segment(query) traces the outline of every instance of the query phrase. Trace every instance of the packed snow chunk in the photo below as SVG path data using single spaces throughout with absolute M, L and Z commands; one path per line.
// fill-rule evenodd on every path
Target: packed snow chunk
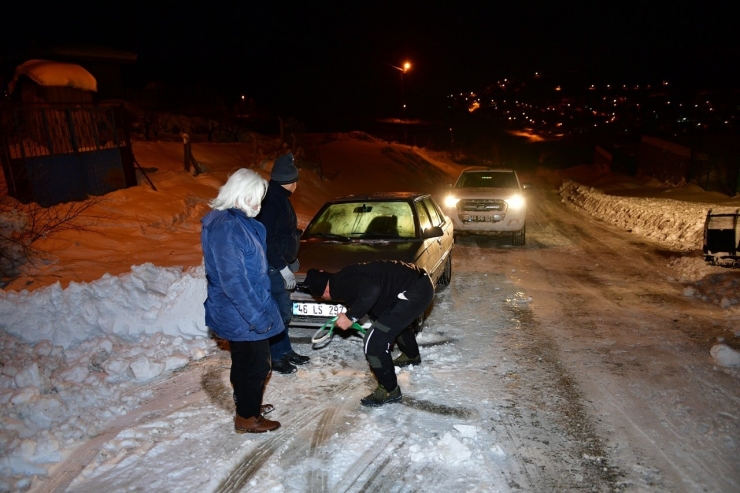
M 724 344 L 717 344 L 711 348 L 710 353 L 717 363 L 718 364 L 725 367 L 740 367 L 740 352 L 735 350 Z
M 109 359 L 104 363 L 103 368 L 109 375 L 113 376 L 117 376 L 121 375 L 128 369 L 129 365 L 129 361 L 123 358 L 114 357 Z
M 472 454 L 468 448 L 448 432 L 446 432 L 442 438 L 437 444 L 437 453 L 439 459 L 449 465 L 454 465 L 461 464 L 469 460 Z
M 42 356 L 50 356 L 54 348 L 52 342 L 46 339 L 39 342 L 33 347 L 33 351 L 35 355 Z
M 47 471 L 46 469 L 22 458 L 18 456 L 9 456 L 11 457 L 4 458 L 2 462 L 3 469 L 8 468 L 13 474 L 30 476 L 37 475 L 46 475 Z
M 507 454 L 506 453 L 500 444 L 495 444 L 490 448 L 490 452 L 497 458 L 505 458 Z
M 61 380 L 70 382 L 79 383 L 83 382 L 88 376 L 90 372 L 89 371 L 88 366 L 82 363 L 79 363 L 59 372 L 58 376 Z
M 49 429 L 55 424 L 64 420 L 67 415 L 67 408 L 61 401 L 55 398 L 46 396 L 48 397 L 42 397 L 32 402 L 29 407 L 30 414 L 26 417 L 34 424 L 40 428 Z
M 47 393 L 51 387 L 50 379 L 44 374 L 40 370 L 38 365 L 35 361 L 34 363 L 18 372 L 15 376 L 15 382 L 18 388 L 31 387 L 35 387 L 39 389 L 41 393 Z
M 18 406 L 21 405 L 26 404 L 30 402 L 39 395 L 38 389 L 34 387 L 25 387 L 14 392 L 10 400 L 11 404 Z
M 40 433 L 39 440 L 36 441 L 34 453 L 28 458 L 35 463 L 40 464 L 46 464 L 58 462 L 62 460 L 62 455 L 60 449 L 60 445 L 57 439 L 48 431 L 45 430 Z
M 154 361 L 150 361 L 145 355 L 141 355 L 133 361 L 132 361 L 129 367 L 134 379 L 138 382 L 146 381 L 154 378 L 162 374 L 166 364 Z
M 189 357 L 181 353 L 176 353 L 172 355 L 167 357 L 166 357 L 164 361 L 165 367 L 165 371 L 170 371 L 178 369 L 183 367 L 187 365 L 189 361 Z
M 409 457 L 412 462 L 419 462 L 427 458 L 427 457 L 422 448 L 419 444 L 414 444 L 409 447 Z
M 452 426 L 460 433 L 461 438 L 466 438 L 475 439 L 477 434 L 477 427 L 473 425 L 456 424 Z

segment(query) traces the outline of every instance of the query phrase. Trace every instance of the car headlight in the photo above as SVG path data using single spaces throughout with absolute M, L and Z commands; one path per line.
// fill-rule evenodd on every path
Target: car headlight
M 507 203 L 509 208 L 514 209 L 520 209 L 525 206 L 526 201 L 525 200 L 523 196 L 519 195 L 514 195 L 506 200 Z
M 452 208 L 456 206 L 460 199 L 459 199 L 454 196 L 450 195 L 446 197 L 445 196 L 444 202 L 445 206 L 449 208 Z

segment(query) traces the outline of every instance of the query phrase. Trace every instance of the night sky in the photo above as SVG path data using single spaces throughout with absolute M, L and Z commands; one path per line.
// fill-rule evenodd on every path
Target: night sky
M 354 2 L 318 1 L 278 2 L 155 2 L 109 2 L 92 7 L 90 3 L 58 2 L 42 6 L 23 1 L 3 6 L 2 53 L 53 43 L 91 43 L 129 50 L 138 55 L 135 82 L 159 79 L 185 91 L 214 91 L 230 99 L 243 94 L 276 111 L 300 114 L 362 112 L 392 113 L 402 99 L 422 107 L 443 103 L 446 94 L 479 89 L 501 78 L 528 77 L 538 71 L 557 78 L 576 74 L 595 83 L 644 83 L 667 79 L 696 87 L 737 85 L 736 68 L 739 53 L 732 2 L 463 2 Z M 393 68 L 407 60 L 414 65 L 401 84 L 401 72 Z

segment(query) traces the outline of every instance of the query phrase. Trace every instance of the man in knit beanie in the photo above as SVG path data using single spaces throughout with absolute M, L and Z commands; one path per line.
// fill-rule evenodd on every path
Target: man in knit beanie
M 292 317 L 292 304 L 289 293 L 297 286 L 294 274 L 299 268 L 297 258 L 300 234 L 297 228 L 297 218 L 289 198 L 296 189 L 299 173 L 291 153 L 286 153 L 276 159 L 273 166 L 267 192 L 263 201 L 261 211 L 257 218 L 266 228 L 267 259 L 272 295 L 278 305 L 286 330 L 270 339 L 270 348 L 273 370 L 283 374 L 294 373 L 297 369 L 295 365 L 302 365 L 309 362 L 309 357 L 298 354 L 293 350 L 289 336 L 288 325 Z

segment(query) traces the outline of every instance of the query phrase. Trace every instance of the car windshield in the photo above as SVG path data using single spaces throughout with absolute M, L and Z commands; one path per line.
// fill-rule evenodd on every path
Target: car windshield
M 332 204 L 311 221 L 306 230 L 306 237 L 318 237 L 356 239 L 380 239 L 417 238 L 416 229 L 411 205 L 407 202 L 399 201 L 389 201 L 385 202 L 352 202 Z
M 455 188 L 519 188 L 514 172 L 491 172 L 483 171 L 481 172 L 467 172 L 463 173 L 456 184 Z

